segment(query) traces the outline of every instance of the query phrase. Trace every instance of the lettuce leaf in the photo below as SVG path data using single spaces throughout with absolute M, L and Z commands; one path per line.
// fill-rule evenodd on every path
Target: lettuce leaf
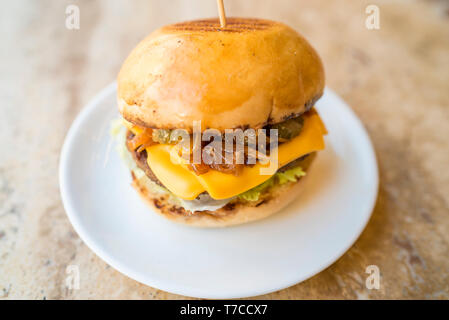
M 296 167 L 290 169 L 283 172 L 279 172 L 263 183 L 245 192 L 238 195 L 238 198 L 243 200 L 250 201 L 258 201 L 262 193 L 268 189 L 276 185 L 282 185 L 288 182 L 296 182 L 298 179 L 306 174 L 301 167 Z
M 238 198 L 248 201 L 257 201 L 259 198 L 262 192 L 263 192 L 267 189 L 273 186 L 275 181 L 274 180 L 272 176 L 270 179 L 269 179 L 263 183 L 245 192 L 238 195 Z
M 283 172 L 279 172 L 274 175 L 278 178 L 278 182 L 281 186 L 282 185 L 288 182 L 295 182 L 297 181 L 299 177 L 305 176 L 306 173 L 305 173 L 301 167 L 296 167 L 291 169 L 290 169 Z

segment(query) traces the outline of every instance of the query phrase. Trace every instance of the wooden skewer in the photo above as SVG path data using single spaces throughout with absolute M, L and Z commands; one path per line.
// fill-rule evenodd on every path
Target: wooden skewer
M 223 0 L 217 0 L 217 6 L 218 6 L 220 22 L 221 28 L 225 28 L 226 26 L 226 19 L 224 5 Z

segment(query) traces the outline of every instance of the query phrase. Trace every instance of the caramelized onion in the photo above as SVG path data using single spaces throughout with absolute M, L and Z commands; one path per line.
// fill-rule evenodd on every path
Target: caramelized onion
M 128 140 L 128 145 L 132 150 L 136 150 L 139 152 L 143 151 L 146 148 L 154 144 L 156 144 L 155 143 L 152 138 L 152 129 L 145 128 L 139 134 L 135 134 L 133 138 L 130 140 Z
M 207 165 L 203 163 L 199 164 L 194 164 L 192 163 L 188 165 L 188 168 L 193 171 L 194 171 L 196 175 L 200 175 L 205 173 L 209 171 L 210 169 L 211 168 Z
M 243 168 L 244 165 L 242 164 L 211 164 L 210 167 L 218 171 L 229 174 L 233 174 L 237 176 L 238 176 Z

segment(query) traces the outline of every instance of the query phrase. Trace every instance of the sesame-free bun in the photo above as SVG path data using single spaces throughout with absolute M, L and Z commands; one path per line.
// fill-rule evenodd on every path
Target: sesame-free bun
M 256 202 L 244 202 L 238 201 L 229 203 L 228 205 L 212 212 L 208 211 L 199 213 L 192 214 L 181 207 L 173 204 L 167 195 L 156 194 L 151 192 L 147 185 L 133 176 L 133 180 L 132 185 L 148 205 L 157 213 L 171 221 L 196 227 L 208 228 L 232 226 L 262 219 L 267 217 L 279 211 L 284 208 L 297 198 L 303 189 L 307 176 L 301 177 L 298 181 L 274 186 L 267 192 Z M 303 170 L 308 172 L 309 166 Z
M 184 128 L 190 131 L 194 120 L 201 120 L 203 128 L 215 128 L 221 130 L 240 127 L 259 128 L 267 124 L 279 122 L 302 113 L 308 108 L 322 95 L 324 87 L 324 74 L 322 62 L 316 52 L 304 38 L 291 28 L 281 23 L 267 20 L 240 18 L 228 18 L 226 28 L 221 29 L 218 19 L 200 20 L 169 25 L 155 31 L 137 45 L 125 61 L 118 76 L 118 96 L 119 110 L 125 119 L 136 124 L 153 128 Z

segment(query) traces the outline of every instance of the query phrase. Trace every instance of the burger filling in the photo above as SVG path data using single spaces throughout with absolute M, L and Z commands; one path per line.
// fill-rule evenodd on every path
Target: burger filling
M 126 124 L 131 133 L 127 141 L 127 145 L 130 150 L 140 152 L 153 145 L 158 144 L 176 144 L 179 142 L 172 134 L 174 130 L 164 129 L 155 129 L 138 126 L 127 122 Z M 191 161 L 187 167 L 197 175 L 201 175 L 206 173 L 210 170 L 214 170 L 235 175 L 239 175 L 245 165 L 250 165 L 255 162 L 250 160 L 253 153 L 250 152 L 251 147 L 245 137 L 243 153 L 243 163 L 237 163 L 238 155 L 235 151 L 232 155 L 232 163 L 225 162 L 226 153 L 224 145 L 222 146 L 221 163 L 213 163 L 209 164 L 203 163 L 196 164 Z M 268 125 L 264 127 L 269 134 L 270 129 L 278 129 L 278 143 L 282 144 L 296 137 L 300 134 L 304 124 L 304 114 L 276 124 Z M 206 146 L 210 143 L 203 141 L 201 145 L 201 154 Z M 269 156 L 269 135 L 268 133 L 266 149 Z M 312 109 L 305 114 L 313 114 L 316 112 Z
M 312 110 L 305 115 L 287 120 L 283 122 L 265 127 L 269 129 L 278 129 L 279 153 L 279 168 L 274 175 L 262 178 L 256 173 L 260 168 L 253 164 L 248 164 L 248 152 L 245 144 L 245 164 L 237 164 L 207 165 L 203 163 L 196 165 L 185 164 L 183 169 L 181 164 L 176 165 L 168 164 L 166 151 L 177 142 L 172 140 L 170 130 L 139 127 L 123 121 L 116 122 L 111 133 L 119 140 L 117 144 L 121 155 L 131 170 L 134 177 L 147 187 L 152 193 L 169 195 L 172 202 L 190 212 L 203 211 L 214 211 L 232 202 L 239 202 L 256 203 L 274 188 L 289 183 L 294 183 L 303 176 L 316 152 L 324 147 L 322 137 L 326 132 L 318 115 Z

